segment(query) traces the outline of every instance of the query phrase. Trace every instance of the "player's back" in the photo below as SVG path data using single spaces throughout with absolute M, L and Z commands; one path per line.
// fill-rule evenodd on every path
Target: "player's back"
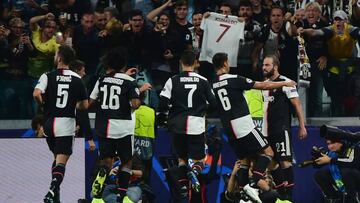
M 168 99 L 171 106 L 169 114 L 169 127 L 174 129 L 172 129 L 180 132 L 178 133 L 190 132 L 193 125 L 203 126 L 203 122 L 205 125 L 205 118 L 204 118 L 207 108 L 209 102 L 211 106 L 215 104 L 215 98 L 211 89 L 210 85 L 206 79 L 198 74 L 193 72 L 183 72 L 169 79 L 165 85 L 163 90 L 160 95 Z
M 228 134 L 234 134 L 238 138 L 245 135 L 252 130 L 254 126 L 245 97 L 244 96 L 244 91 L 252 88 L 255 82 L 250 79 L 239 76 L 237 75 L 225 74 L 217 77 L 217 79 L 213 82 L 212 86 L 218 103 L 218 108 L 223 126 L 227 131 L 228 129 Z
M 213 82 L 212 86 L 220 108 L 218 108 L 220 111 L 221 117 L 226 120 L 230 120 L 244 116 L 249 114 L 249 109 L 246 100 L 244 96 L 244 91 L 250 89 L 253 85 L 254 82 L 252 80 L 236 75 L 229 74 L 225 74 L 220 76 Z
M 97 108 L 96 114 L 95 125 L 96 133 L 101 136 L 125 136 L 129 134 L 133 134 L 135 123 L 133 116 L 132 109 L 130 104 L 130 100 L 139 96 L 139 91 L 135 82 L 133 78 L 125 74 L 121 73 L 111 73 L 99 78 L 90 96 L 91 99 L 97 100 L 99 104 Z
M 44 94 L 45 105 L 44 108 L 46 117 L 52 118 L 57 117 L 64 117 L 75 118 L 75 110 L 77 102 L 83 100 L 87 99 L 85 87 L 79 75 L 72 71 L 67 69 L 57 69 L 46 74 L 47 78 L 47 87 Z

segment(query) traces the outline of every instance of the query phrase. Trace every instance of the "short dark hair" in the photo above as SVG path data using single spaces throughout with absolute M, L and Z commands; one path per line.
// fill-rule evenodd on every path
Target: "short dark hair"
M 75 72 L 76 72 L 80 71 L 82 67 L 85 67 L 85 63 L 83 61 L 79 60 L 75 60 L 71 61 L 69 65 L 69 69 Z
M 218 8 L 219 6 L 219 8 L 223 6 L 225 7 L 229 7 L 232 11 L 232 6 L 230 4 L 226 3 L 223 3 L 219 4 Z
M 263 58 L 265 59 L 266 58 L 271 58 L 274 66 L 280 67 L 280 63 L 279 58 L 277 55 L 267 55 Z
M 129 20 L 133 20 L 131 19 L 136 16 L 142 16 L 140 17 L 144 18 L 143 13 L 142 11 L 138 9 L 133 9 L 135 10 L 130 11 L 129 16 Z
M 39 125 L 42 126 L 43 126 L 44 119 L 43 115 L 34 115 L 36 116 L 32 119 L 31 124 L 32 130 L 36 131 Z
M 179 0 L 175 2 L 175 9 L 177 7 L 184 6 L 188 7 L 187 1 L 185 0 Z
M 239 8 L 240 9 L 242 7 L 248 7 L 252 8 L 252 5 L 250 1 L 248 0 L 243 0 L 241 1 L 240 1 L 238 9 Z
M 283 15 L 285 15 L 285 9 L 279 6 L 276 5 L 272 7 L 270 11 L 270 16 L 272 12 L 272 11 L 276 9 L 277 9 L 281 10 Z
M 216 71 L 217 70 L 218 70 L 223 67 L 225 62 L 228 60 L 228 56 L 227 54 L 223 52 L 218 52 L 220 53 L 217 53 L 213 56 L 212 61 L 213 65 Z
M 109 68 L 113 69 L 118 72 L 119 71 L 126 67 L 128 58 L 128 53 L 126 48 L 122 47 L 118 47 L 113 49 L 112 49 L 103 56 L 101 60 L 103 65 L 104 65 L 105 69 L 109 69 Z
M 185 51 L 182 55 L 180 59 L 181 63 L 186 66 L 190 66 L 194 65 L 196 60 L 196 56 L 194 52 L 192 51 Z
M 65 45 L 61 45 L 58 50 L 58 56 L 62 59 L 62 63 L 66 65 L 69 65 L 70 62 L 74 60 L 75 60 L 75 53 L 74 49 L 73 49 L 69 46 Z
M 192 15 L 192 19 L 195 15 L 201 14 L 202 16 L 203 13 L 199 11 L 194 11 Z

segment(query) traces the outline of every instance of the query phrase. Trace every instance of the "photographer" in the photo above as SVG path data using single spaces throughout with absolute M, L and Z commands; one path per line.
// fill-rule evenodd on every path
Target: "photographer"
M 321 153 L 321 156 L 314 161 L 318 165 L 323 165 L 328 164 L 329 168 L 325 170 L 319 170 L 314 174 L 314 178 L 316 182 L 324 193 L 325 199 L 331 202 L 338 199 L 342 200 L 347 203 L 359 202 L 358 195 L 358 191 L 360 183 L 360 147 L 357 142 L 356 144 L 337 138 L 332 138 L 326 137 L 327 141 L 326 141 L 329 151 L 327 154 Z

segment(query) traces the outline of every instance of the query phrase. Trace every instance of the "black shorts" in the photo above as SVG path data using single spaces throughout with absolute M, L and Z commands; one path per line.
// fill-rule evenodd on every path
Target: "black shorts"
M 231 140 L 230 143 L 231 146 L 235 152 L 236 155 L 238 159 L 243 159 L 255 155 L 260 152 L 264 149 L 268 147 L 269 145 L 267 141 L 261 132 L 255 128 L 250 132 L 250 133 L 243 137 L 238 139 Z
M 175 134 L 173 136 L 173 146 L 178 157 L 179 158 L 187 160 L 188 158 L 196 160 L 200 160 L 204 158 L 205 156 L 205 135 L 203 132 L 202 134 L 196 135 Z
M 46 137 L 46 140 L 48 145 L 51 152 L 56 155 L 59 154 L 71 155 L 72 153 L 73 144 L 74 140 L 74 136 L 53 137 L 52 136 L 50 137 Z
M 292 161 L 292 137 L 290 131 L 286 130 L 283 131 L 275 134 L 269 134 L 267 138 L 272 149 L 273 149 L 274 153 L 274 159 L 278 161 Z
M 109 158 L 120 157 L 121 161 L 127 162 L 127 161 L 131 160 L 133 155 L 134 137 L 133 135 L 128 135 L 122 138 L 116 139 L 115 139 L 100 137 L 98 138 L 99 144 L 99 158 L 102 160 L 106 158 Z

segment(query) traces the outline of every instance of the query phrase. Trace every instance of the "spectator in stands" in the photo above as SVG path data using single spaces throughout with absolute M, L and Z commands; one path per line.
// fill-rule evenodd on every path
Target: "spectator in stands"
M 323 82 L 323 76 L 325 76 L 325 71 L 327 64 L 327 48 L 326 41 L 324 37 L 317 37 L 311 38 L 304 36 L 305 41 L 305 45 L 306 51 L 310 61 L 311 69 L 311 76 L 310 87 L 308 90 L 309 95 L 308 104 L 308 112 L 310 117 L 317 117 L 321 116 L 322 112 Z M 326 27 L 328 25 L 325 21 L 320 18 L 321 12 L 321 8 L 319 4 L 315 2 L 309 2 L 305 8 L 306 18 L 303 23 L 303 27 L 306 29 L 310 28 L 319 29 Z
M 120 20 L 117 19 L 119 14 L 116 8 L 110 7 L 108 7 L 104 9 L 104 16 L 99 13 L 98 12 L 98 17 L 95 17 L 102 21 L 98 23 L 99 24 L 97 28 L 99 32 L 99 37 L 100 37 L 104 40 L 103 53 L 104 53 L 120 45 L 121 43 L 122 34 L 123 30 L 123 25 Z M 99 25 L 103 23 L 103 17 L 105 17 L 105 26 L 101 31 L 100 29 L 104 25 Z
M 332 25 L 318 30 L 310 29 L 300 29 L 299 31 L 311 37 L 318 36 L 324 36 L 327 41 L 329 58 L 328 63 L 328 70 L 326 82 L 326 86 L 327 92 L 331 99 L 331 108 L 332 116 L 344 116 L 344 100 L 348 93 L 347 86 L 347 82 L 351 77 L 355 70 L 353 52 L 355 49 L 355 45 L 360 36 L 360 29 L 347 23 L 348 17 L 344 11 L 339 10 L 334 13 L 333 19 L 334 21 Z
M 203 17 L 202 13 L 196 12 L 194 12 L 192 16 L 192 21 L 193 27 L 189 28 L 189 29 L 191 33 L 192 40 L 192 44 L 193 50 L 198 58 L 201 50 L 201 46 L 203 34 L 203 30 L 200 27 L 202 21 L 202 17 Z
M 65 15 L 67 19 L 69 24 L 73 26 L 79 25 L 81 22 L 82 17 L 84 13 L 87 13 L 91 11 L 91 5 L 90 0 L 49 0 L 49 12 L 53 13 L 57 18 L 61 15 Z
M 281 74 L 293 80 L 297 80 L 298 62 L 297 58 L 298 54 L 298 50 L 297 43 L 292 36 L 297 35 L 296 26 L 289 22 L 285 21 L 284 14 L 284 10 L 280 7 L 274 7 L 271 9 L 270 24 L 266 26 L 262 29 L 261 33 L 256 40 L 256 44 L 254 50 L 252 54 L 253 70 L 258 70 L 260 55 L 261 50 L 263 49 L 263 55 L 277 55 L 280 60 L 280 68 L 279 70 Z
M 34 52 L 30 58 L 28 64 L 28 73 L 34 82 L 34 87 L 41 74 L 51 70 L 54 66 L 54 62 L 53 60 L 55 53 L 59 47 L 61 41 L 62 43 L 62 38 L 56 38 L 54 35 L 57 29 L 55 20 L 55 16 L 51 13 L 40 16 L 36 16 L 30 19 L 30 28 L 32 32 L 32 36 L 31 39 L 34 46 Z M 37 23 L 44 20 L 43 27 L 39 27 L 41 26 Z
M 355 26 L 360 27 L 360 1 L 358 0 L 351 0 L 351 4 L 349 5 L 351 5 L 350 12 L 351 10 L 350 20 L 352 25 Z
M 225 15 L 232 15 L 232 10 L 231 5 L 230 5 L 226 3 L 223 3 L 219 5 L 219 8 L 217 12 L 218 13 Z
M 149 68 L 149 60 L 148 43 L 150 39 L 148 29 L 147 31 L 144 24 L 144 20 L 143 13 L 139 10 L 134 10 L 130 13 L 129 20 L 130 30 L 125 30 L 122 37 L 121 45 L 127 48 L 129 55 L 129 59 L 128 63 L 129 67 L 140 67 L 140 69 L 145 69 Z
M 192 27 L 192 24 L 187 21 L 186 17 L 188 13 L 188 7 L 187 2 L 183 0 L 175 1 L 175 15 L 174 19 L 171 19 L 171 23 L 169 29 L 173 37 L 174 41 L 172 45 L 173 46 L 172 55 L 174 56 L 170 62 L 170 66 L 173 73 L 179 73 L 179 60 L 182 53 L 186 50 L 192 50 L 192 43 L 191 34 L 188 28 Z M 166 3 L 150 12 L 147 16 L 148 19 L 153 22 L 156 22 L 155 18 L 166 9 L 170 8 L 174 5 L 171 0 L 168 0 Z
M 105 28 L 107 21 L 105 14 L 103 11 L 104 10 L 99 10 L 95 11 L 95 26 L 99 32 L 105 29 Z
M 8 41 L 9 45 L 6 56 L 8 57 L 8 61 L 9 65 L 7 69 L 5 69 L 5 73 L 7 74 L 7 78 L 16 79 L 24 79 L 27 74 L 26 72 L 27 62 L 30 53 L 33 51 L 34 47 L 32 46 L 29 34 L 25 29 L 25 23 L 19 18 L 12 18 L 9 23 L 10 31 L 11 31 L 8 37 Z
M 47 7 L 46 2 L 45 0 L 29 0 L 25 1 L 13 0 L 9 0 L 9 6 L 12 8 L 11 11 L 12 12 L 14 16 L 22 18 L 25 22 L 28 22 L 31 17 L 47 13 L 48 11 Z
M 241 17 L 245 19 L 244 39 L 240 39 L 239 44 L 238 58 L 237 63 L 238 61 L 237 67 L 233 67 L 229 70 L 231 74 L 237 74 L 249 78 L 254 79 L 261 80 L 261 71 L 257 70 L 253 70 L 252 67 L 251 54 L 254 49 L 255 43 L 255 37 L 259 35 L 261 30 L 261 25 L 257 21 L 253 20 L 253 13 L 250 1 L 245 0 L 240 2 L 238 14 L 240 18 Z
M 94 76 L 98 65 L 101 54 L 102 43 L 98 36 L 98 32 L 95 27 L 95 17 L 93 13 L 85 13 L 81 20 L 81 25 L 75 27 L 73 35 L 73 46 L 76 52 L 78 59 L 84 61 L 86 69 L 87 75 L 85 79 L 86 84 L 89 89 L 92 89 L 92 87 L 95 82 Z
M 169 62 L 174 57 L 172 53 L 173 51 L 173 40 L 174 40 L 172 35 L 169 31 L 170 21 L 170 16 L 165 13 L 161 13 L 157 19 L 154 28 L 150 33 L 149 47 L 150 47 L 149 53 L 151 58 L 151 64 L 152 80 L 156 91 L 160 92 L 168 78 L 172 76 L 172 71 Z
M 266 8 L 264 8 L 262 4 L 262 0 L 250 0 L 252 8 L 253 14 L 253 19 L 262 25 L 268 23 L 270 14 L 270 10 Z

